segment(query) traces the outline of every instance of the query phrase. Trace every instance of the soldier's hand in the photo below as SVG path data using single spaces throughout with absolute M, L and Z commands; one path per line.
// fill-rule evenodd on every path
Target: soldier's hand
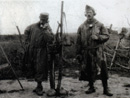
M 99 39 L 97 35 L 93 35 L 91 36 L 92 40 L 98 40 Z

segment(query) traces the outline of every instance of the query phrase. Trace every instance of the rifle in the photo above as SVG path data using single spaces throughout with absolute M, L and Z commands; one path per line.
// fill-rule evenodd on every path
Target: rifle
M 54 42 L 52 46 L 49 45 L 48 48 L 50 56 L 50 62 L 49 60 L 50 66 L 50 87 L 53 89 L 55 89 L 55 62 L 54 57 L 55 59 L 55 53 L 56 55 L 58 53 L 57 49 L 58 51 L 59 41 L 59 37 L 58 33 L 59 31 L 60 25 L 58 22 L 58 27 L 56 32 L 56 36 L 54 38 Z
M 120 37 L 116 45 L 116 47 L 114 51 L 113 56 L 111 61 L 110 68 L 111 70 L 111 66 L 112 67 L 116 56 L 117 50 L 121 41 L 125 36 L 126 33 L 128 32 L 126 28 L 122 28 L 121 33 L 119 35 Z
M 64 3 L 62 0 L 61 5 L 61 18 L 57 31 L 58 32 L 59 27 L 60 29 L 60 34 L 57 34 L 58 38 L 59 38 L 59 42 L 58 42 L 60 45 L 59 49 L 60 47 L 59 51 L 60 49 L 59 54 L 59 65 L 58 63 L 59 67 L 59 71 L 58 82 L 56 90 L 58 95 L 60 94 L 61 85 L 62 75 L 62 69 L 63 71 L 62 66 L 63 56 L 62 58 L 63 53 L 62 48 L 63 50 L 63 43 L 62 45 L 63 35 L 63 3 Z
M 63 3 L 64 3 L 62 0 L 61 5 L 61 15 L 60 24 L 58 21 L 58 25 L 57 29 L 54 43 L 53 48 L 54 48 L 53 51 L 54 52 L 52 56 L 53 59 L 55 56 L 55 54 L 58 54 L 58 81 L 56 89 L 55 88 L 55 80 L 54 65 L 54 58 L 51 64 L 51 68 L 50 68 L 52 72 L 50 72 L 50 80 L 51 88 L 55 89 L 56 91 L 56 95 L 61 95 L 62 94 L 61 91 L 61 86 L 62 76 L 63 64 L 62 66 L 63 58 L 63 46 L 72 46 L 69 44 L 64 44 L 63 41 L 63 13 L 64 15 L 63 8 Z M 67 92 L 66 93 L 67 95 Z

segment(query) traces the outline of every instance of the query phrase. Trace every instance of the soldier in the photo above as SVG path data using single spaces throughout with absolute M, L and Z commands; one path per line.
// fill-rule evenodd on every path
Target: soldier
M 108 96 L 112 96 L 113 94 L 110 93 L 108 89 L 108 82 L 107 84 L 108 75 L 106 63 L 106 59 L 105 55 L 103 51 L 103 45 L 109 38 L 108 32 L 107 31 L 103 24 L 96 20 L 94 17 L 96 15 L 95 10 L 91 7 L 87 5 L 86 6 L 85 11 L 85 15 L 87 18 L 87 19 L 78 29 L 77 35 L 78 34 L 76 45 L 77 47 L 77 58 L 82 57 L 82 58 L 84 65 L 85 74 L 87 74 L 87 77 L 82 77 L 87 79 L 84 80 L 87 80 L 88 78 L 89 84 L 90 88 L 86 91 L 86 94 L 94 93 L 95 91 L 94 84 L 96 73 L 97 66 L 99 66 L 101 70 L 101 78 L 104 90 L 104 92 L 103 93 Z
M 25 42 L 26 48 L 28 51 L 27 55 L 25 56 L 29 57 L 26 59 L 28 59 L 27 64 L 28 66 L 27 67 L 32 73 L 31 75 L 34 77 L 36 82 L 37 82 L 37 87 L 32 91 L 34 92 L 38 95 L 42 95 L 43 94 L 43 90 L 42 81 L 46 81 L 48 77 L 48 72 L 47 55 L 47 45 L 53 41 L 53 36 L 52 31 L 50 27 L 48 22 L 49 14 L 47 13 L 41 13 L 39 17 L 40 19 L 41 20 L 37 23 L 35 23 L 31 25 L 26 28 L 24 33 L 25 35 Z

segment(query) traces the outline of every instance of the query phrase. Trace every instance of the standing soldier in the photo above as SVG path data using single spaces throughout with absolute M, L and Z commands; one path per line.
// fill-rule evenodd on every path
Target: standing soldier
M 27 55 L 28 53 L 27 57 L 28 61 L 27 59 L 27 66 L 29 70 L 27 71 L 30 71 L 34 74 L 29 74 L 32 75 L 34 77 L 36 82 L 37 82 L 37 87 L 32 91 L 34 92 L 38 95 L 42 95 L 43 94 L 43 90 L 42 81 L 46 81 L 48 77 L 48 68 L 47 59 L 48 61 L 47 56 L 47 45 L 53 41 L 53 36 L 52 31 L 50 27 L 48 22 L 49 14 L 47 13 L 41 13 L 39 19 L 40 17 L 40 21 L 37 23 L 31 25 L 27 27 L 24 33 L 25 33 L 25 41 L 26 49 L 28 50 Z
M 107 84 L 108 75 L 106 63 L 106 59 L 105 55 L 103 51 L 103 45 L 109 38 L 108 32 L 107 31 L 103 24 L 96 20 L 94 17 L 96 15 L 95 10 L 91 7 L 87 5 L 86 6 L 85 11 L 85 15 L 87 18 L 87 19 L 78 29 L 78 33 L 77 31 L 78 36 L 76 45 L 77 47 L 77 57 L 81 57 L 82 54 L 82 59 L 85 66 L 85 74 L 87 74 L 87 77 L 83 77 L 88 79 L 90 88 L 86 92 L 86 94 L 94 93 L 95 92 L 94 83 L 96 74 L 95 73 L 95 69 L 99 66 L 101 70 L 101 78 L 104 90 L 104 92 L 103 93 L 108 96 L 112 96 L 113 94 L 110 93 L 108 89 L 108 82 Z

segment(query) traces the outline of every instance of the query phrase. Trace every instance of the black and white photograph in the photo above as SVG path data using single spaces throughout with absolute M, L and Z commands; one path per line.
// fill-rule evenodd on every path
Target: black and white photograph
M 130 98 L 130 0 L 0 0 L 0 98 Z

